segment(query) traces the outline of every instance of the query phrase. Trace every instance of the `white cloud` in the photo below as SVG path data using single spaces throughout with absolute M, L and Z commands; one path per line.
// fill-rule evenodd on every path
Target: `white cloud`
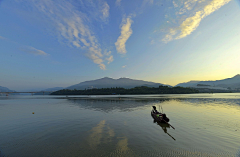
M 95 3 L 92 1 L 80 2 L 82 6 L 86 6 L 86 11 L 89 15 L 80 11 L 74 4 L 69 1 L 65 1 L 43 0 L 39 1 L 37 0 L 33 0 L 27 3 L 23 0 L 18 1 L 35 8 L 33 10 L 40 14 L 38 15 L 44 18 L 50 25 L 54 27 L 58 37 L 60 41 L 69 45 L 73 47 L 79 48 L 86 52 L 86 56 L 89 58 L 102 69 L 106 69 L 103 58 L 105 58 L 102 53 L 101 46 L 98 41 L 94 33 L 91 29 L 93 25 L 91 20 L 97 20 L 101 19 L 105 22 L 109 15 L 109 8 L 110 8 L 108 4 L 102 0 Z
M 125 43 L 126 45 L 126 41 L 128 40 L 132 33 L 131 24 L 134 22 L 131 20 L 131 16 L 130 16 L 126 18 L 123 18 L 121 26 L 121 34 L 118 38 L 116 43 L 115 44 L 116 48 L 118 53 L 122 54 L 126 54 L 127 53 Z
M 183 8 L 180 8 L 180 11 L 176 13 L 179 14 L 183 14 L 188 11 L 193 10 L 194 10 L 193 13 L 189 12 L 190 16 L 189 16 L 182 21 L 181 21 L 179 26 L 172 28 L 169 29 L 168 32 L 162 40 L 162 41 L 167 42 L 174 40 L 183 38 L 189 35 L 194 31 L 196 30 L 200 23 L 202 19 L 209 15 L 220 8 L 232 0 L 213 0 L 206 2 L 203 0 L 198 1 L 196 0 L 187 0 L 184 4 Z M 197 2 L 202 4 L 195 9 L 193 9 Z
M 109 62 L 108 63 L 109 65 L 112 61 L 113 63 L 114 58 L 113 60 L 113 56 L 111 56 L 105 59 Z
M 113 63 L 114 58 L 113 60 L 113 55 L 110 54 L 113 52 L 105 50 L 104 53 L 105 56 L 109 56 L 104 59 L 108 62 L 109 65 L 112 61 Z
M 24 48 L 19 49 L 24 52 L 31 53 L 31 54 L 44 56 L 49 55 L 47 53 L 41 50 L 37 49 L 33 47 L 28 47 Z
M 104 2 L 103 7 L 101 11 L 102 11 L 102 16 L 103 20 L 106 20 L 108 18 L 109 14 L 109 10 L 110 8 L 108 4 L 106 3 L 108 2 Z
M 111 55 L 111 51 L 109 51 L 105 50 L 104 53 L 104 55 L 108 56 Z
M 103 60 L 98 56 L 95 54 L 91 52 L 86 54 L 89 59 L 90 57 L 91 61 L 92 59 L 94 63 L 99 65 L 100 69 L 105 70 L 106 68 L 105 64 L 103 64 Z
M 122 66 L 122 68 L 126 68 L 127 65 L 123 65 L 125 66 Z
M 173 0 L 173 4 L 175 8 L 178 7 L 178 4 L 174 1 Z

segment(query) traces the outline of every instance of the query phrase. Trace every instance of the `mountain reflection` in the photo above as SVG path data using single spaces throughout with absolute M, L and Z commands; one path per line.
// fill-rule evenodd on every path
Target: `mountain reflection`
M 140 107 L 148 106 L 166 102 L 170 101 L 181 102 L 185 102 L 188 104 L 199 106 L 207 105 L 218 106 L 222 104 L 227 105 L 236 105 L 240 110 L 240 99 L 233 99 L 213 98 L 140 98 L 93 98 L 95 99 L 89 98 L 67 98 L 67 100 L 71 102 L 73 104 L 78 106 L 82 108 L 106 112 L 110 112 L 114 110 L 119 110 L 123 112 L 126 112 L 135 110 Z
M 151 105 L 155 103 L 159 103 L 161 101 L 157 100 L 152 100 L 148 99 L 134 100 L 115 99 L 68 99 L 68 101 L 69 101 L 73 104 L 86 109 L 90 109 L 99 111 L 108 112 L 115 110 L 119 110 L 125 112 L 132 111 L 140 107 L 145 107 L 143 106 Z M 166 99 L 162 99 L 161 102 L 165 101 L 169 101 Z
M 147 106 L 153 105 L 157 105 L 160 103 L 162 103 L 171 101 L 176 102 L 184 102 L 188 104 L 199 106 L 209 105 L 213 106 L 217 105 L 218 106 L 222 104 L 227 105 L 235 105 L 238 109 L 240 106 L 240 101 L 239 97 L 235 96 L 227 99 L 225 98 L 218 97 L 214 98 L 208 96 L 208 94 L 204 94 L 206 95 L 191 95 L 193 96 L 186 95 L 186 97 L 182 97 L 175 95 L 176 96 L 171 95 L 167 95 L 164 97 L 155 95 L 155 96 L 149 95 L 151 96 L 142 95 L 144 96 L 138 96 L 116 97 L 103 97 L 99 96 L 81 97 L 68 97 L 64 98 L 71 102 L 73 104 L 82 108 L 100 111 L 107 112 L 109 112 L 115 110 L 119 110 L 125 112 L 136 110 L 137 108 Z

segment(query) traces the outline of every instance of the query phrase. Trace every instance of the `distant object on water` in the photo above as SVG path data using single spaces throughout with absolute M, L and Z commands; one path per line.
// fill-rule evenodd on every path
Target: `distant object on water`
M 152 109 L 151 114 L 155 121 L 162 123 L 166 123 L 170 121 L 169 118 L 166 117 L 166 114 L 162 113 L 161 113 L 157 111 L 155 106 L 151 106 L 153 107 L 153 111 Z
M 174 129 L 175 129 L 172 125 L 168 123 L 170 120 L 166 115 L 167 114 L 163 113 L 161 113 L 156 110 L 156 106 L 152 106 L 153 108 L 152 112 L 151 110 L 151 115 L 154 119 L 156 122 L 161 123 L 165 123 L 172 127 Z M 163 112 L 163 110 L 161 111 Z

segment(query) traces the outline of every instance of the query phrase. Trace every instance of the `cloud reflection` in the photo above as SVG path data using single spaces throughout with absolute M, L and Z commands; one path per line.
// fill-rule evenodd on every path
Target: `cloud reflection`
M 121 152 L 127 152 L 129 150 L 128 145 L 128 139 L 125 137 L 122 138 L 124 139 L 119 140 L 117 144 L 117 150 L 119 150 Z
M 105 126 L 106 121 L 104 120 L 102 120 L 96 127 L 92 128 L 91 132 L 92 132 L 89 137 L 89 141 L 88 139 L 89 144 L 92 149 L 96 149 L 96 148 L 100 143 L 101 145 L 101 140 L 103 136 L 103 129 Z
M 130 153 L 131 151 L 129 147 L 128 146 L 128 138 L 124 136 L 125 137 L 115 137 L 115 134 L 114 129 L 113 129 L 109 126 L 106 125 L 106 120 L 101 120 L 97 126 L 92 128 L 90 132 L 91 132 L 88 139 L 88 143 L 91 149 L 95 150 L 99 149 L 98 147 L 103 144 L 110 143 L 114 146 L 113 149 L 110 154 L 114 156 L 125 155 Z M 115 145 L 112 139 L 114 138 L 118 140 L 118 141 Z

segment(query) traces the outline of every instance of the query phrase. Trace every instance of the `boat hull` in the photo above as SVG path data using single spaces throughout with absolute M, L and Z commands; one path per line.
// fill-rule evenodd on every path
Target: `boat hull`
M 169 120 L 166 116 L 164 119 L 161 113 L 155 113 L 152 111 L 151 110 L 151 115 L 156 122 L 163 123 L 169 122 Z

